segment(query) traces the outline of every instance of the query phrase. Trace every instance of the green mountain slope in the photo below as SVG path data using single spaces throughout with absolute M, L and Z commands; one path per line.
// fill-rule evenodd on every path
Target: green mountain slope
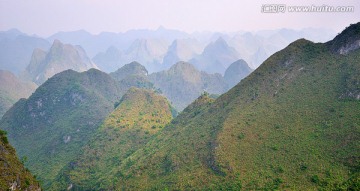
M 359 99 L 360 75 L 360 49 L 351 49 L 346 56 L 333 52 L 327 44 L 315 43 L 302 39 L 291 44 L 268 59 L 256 70 L 227 93 L 221 96 L 214 102 L 201 107 L 190 106 L 143 148 L 130 155 L 122 164 L 119 172 L 122 176 L 117 184 L 117 189 L 134 190 L 237 190 L 241 189 L 248 190 L 345 190 L 358 190 L 360 182 L 359 170 L 360 158 L 360 103 Z M 349 34 L 354 26 L 352 26 L 339 35 Z
M 0 186 L 0 190 L 27 190 L 31 191 L 36 190 L 41 190 L 40 185 L 29 171 L 23 165 L 17 157 L 15 149 L 9 144 L 5 131 L 0 130 Z
M 33 83 L 25 82 L 20 81 L 15 75 L 8 71 L 0 70 L 0 119 L 4 113 L 17 101 L 21 98 L 26 98 L 30 96 L 32 92 L 34 92 L 37 86 Z
M 153 91 L 134 88 L 131 88 L 122 98 L 118 106 L 104 121 L 94 136 L 86 146 L 82 149 L 82 153 L 77 160 L 71 163 L 64 173 L 61 173 L 57 183 L 54 184 L 52 188 L 54 190 L 64 189 L 70 186 L 77 190 L 98 190 L 103 189 L 107 190 L 113 188 L 116 181 L 121 175 L 117 173 L 117 168 L 122 164 L 124 159 L 143 146 L 172 119 L 172 109 L 165 97 L 155 94 Z
M 96 131 L 98 127 L 108 114 L 114 109 L 114 105 L 131 86 L 139 84 L 135 79 L 123 79 L 128 81 L 122 84 L 117 82 L 108 75 L 95 69 L 92 69 L 86 72 L 80 73 L 70 70 L 60 73 L 51 78 L 38 88 L 35 93 L 31 96 L 27 100 L 23 99 L 16 103 L 4 116 L 0 123 L 0 128 L 9 132 L 9 139 L 16 149 L 21 157 L 27 156 L 28 160 L 26 165 L 43 183 L 45 190 L 50 183 L 57 176 L 58 172 L 62 169 L 79 154 L 79 149 L 84 146 Z

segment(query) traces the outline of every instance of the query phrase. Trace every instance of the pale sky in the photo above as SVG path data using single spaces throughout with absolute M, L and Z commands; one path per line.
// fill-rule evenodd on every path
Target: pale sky
M 286 28 L 299 29 L 309 27 L 332 29 L 339 32 L 351 23 L 355 23 L 360 21 L 360 0 L 304 0 L 300 1 L 292 0 L 179 0 L 0 0 L 0 31 L 16 28 L 28 34 L 35 34 L 46 37 L 59 31 L 73 31 L 83 29 L 93 34 L 97 34 L 103 31 L 112 32 L 124 32 L 131 29 L 155 29 L 162 25 L 166 28 L 182 30 L 190 33 L 196 31 L 231 32 L 239 31 L 243 30 L 248 31 L 253 31 L 265 29 L 271 29 Z M 291 13 L 286 11 L 285 13 L 262 13 L 261 8 L 263 4 L 284 4 L 287 6 L 309 6 L 313 5 L 318 6 L 326 5 L 333 6 L 354 6 L 354 12 L 340 13 Z

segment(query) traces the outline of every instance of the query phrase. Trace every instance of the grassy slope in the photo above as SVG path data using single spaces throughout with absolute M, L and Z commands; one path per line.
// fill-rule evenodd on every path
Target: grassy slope
M 345 79 L 349 77 L 354 78 L 359 82 L 359 50 L 346 57 L 330 54 L 325 46 L 301 40 L 279 53 L 271 57 L 262 68 L 235 89 L 229 92 L 230 96 L 238 93 L 250 95 L 254 93 L 257 97 L 248 104 L 249 98 L 233 100 L 231 104 L 241 106 L 233 108 L 218 135 L 217 142 L 221 147 L 215 151 L 219 165 L 230 169 L 226 173 L 239 176 L 245 189 L 264 188 L 276 189 L 277 187 L 298 190 L 319 187 L 335 187 L 349 177 L 349 171 L 358 169 L 360 125 L 360 102 L 355 100 L 344 100 L 339 98 L 346 90 Z M 270 71 L 267 75 L 263 75 L 265 71 Z
M 315 44 L 305 40 L 298 40 L 285 49 L 272 56 L 258 69 L 227 93 L 218 98 L 216 102 L 204 108 L 203 111 L 189 110 L 189 114 L 182 114 L 158 136 L 141 149 L 128 157 L 127 161 L 136 161 L 131 165 L 122 165 L 120 171 L 123 176 L 117 185 L 118 189 L 125 188 L 130 190 L 143 189 L 237 189 L 241 187 L 247 190 L 262 189 L 307 189 L 343 187 L 350 186 L 343 182 L 351 176 L 355 176 L 354 182 L 359 184 L 358 171 L 359 167 L 360 101 L 353 99 L 340 99 L 349 86 L 359 85 L 360 51 L 355 51 L 346 56 L 332 54 L 324 44 Z
M 152 189 L 163 189 L 175 183 L 188 184 L 192 181 L 202 184 L 201 180 L 194 177 L 206 177 L 206 167 L 208 164 L 201 163 L 207 159 L 210 154 L 209 149 L 207 149 L 208 142 L 211 138 L 212 134 L 210 132 L 215 129 L 220 120 L 213 118 L 207 119 L 203 121 L 204 117 L 204 111 L 208 110 L 214 100 L 205 95 L 203 95 L 195 101 L 189 106 L 162 131 L 143 148 L 140 149 L 130 156 L 124 164 L 118 169 L 121 176 L 117 186 L 118 190 L 123 188 L 135 190 Z M 186 186 L 176 186 L 176 188 L 186 189 Z M 212 124 L 210 127 L 204 124 Z M 179 176 L 181 174 L 186 176 Z
M 11 187 L 14 186 L 13 188 L 16 190 L 25 190 L 25 189 L 30 191 L 35 190 L 39 190 L 40 186 L 38 182 L 32 175 L 23 165 L 17 157 L 15 149 L 10 145 L 6 136 L 5 132 L 0 130 L 0 190 L 7 190 Z
M 150 90 L 131 88 L 123 97 L 117 107 L 104 121 L 101 126 L 97 131 L 94 137 L 90 140 L 89 144 L 84 147 L 82 155 L 74 162 L 70 166 L 65 172 L 66 176 L 59 176 L 59 183 L 55 183 L 51 189 L 56 190 L 63 189 L 72 184 L 75 189 L 90 190 L 108 189 L 113 188 L 116 177 L 120 176 L 115 169 L 120 166 L 125 158 L 144 145 L 151 139 L 151 137 L 164 127 L 172 118 L 171 107 L 165 98 L 156 94 Z

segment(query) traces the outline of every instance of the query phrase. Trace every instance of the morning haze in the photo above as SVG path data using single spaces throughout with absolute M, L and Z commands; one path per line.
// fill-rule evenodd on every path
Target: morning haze
M 46 37 L 59 31 L 71 31 L 83 29 L 91 33 L 96 34 L 104 31 L 111 32 L 124 32 L 133 29 L 155 29 L 162 26 L 187 32 L 204 31 L 234 32 L 241 30 L 251 31 L 265 29 L 287 28 L 298 29 L 309 27 L 322 28 L 328 28 L 334 30 L 340 30 L 346 26 L 344 23 L 349 23 L 356 22 L 356 15 L 359 15 L 360 6 L 360 2 L 355 0 L 335 1 L 333 0 L 329 1 L 321 0 L 300 2 L 292 0 L 290 1 L 269 1 L 249 0 L 245 1 L 231 0 L 226 0 L 222 1 L 216 0 L 179 0 L 175 1 L 159 0 L 120 1 L 114 0 L 79 0 L 75 1 L 67 0 L 58 1 L 38 0 L 34 1 L 18 0 L 2 0 L 0 3 L 0 30 L 7 30 L 12 28 L 16 28 L 29 34 L 35 34 Z M 261 13 L 261 6 L 264 4 L 279 4 L 305 6 L 315 5 L 320 6 L 324 5 L 337 6 L 354 6 L 354 12 L 346 13 L 285 13 L 271 14 Z

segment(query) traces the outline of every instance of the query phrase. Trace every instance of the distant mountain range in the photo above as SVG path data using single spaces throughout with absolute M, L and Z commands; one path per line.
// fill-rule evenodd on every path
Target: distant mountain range
M 166 41 L 159 39 L 136 39 L 132 44 L 125 52 L 125 63 L 128 63 L 132 61 L 136 61 L 144 64 L 145 67 L 151 72 L 159 71 L 160 68 L 161 70 L 161 64 L 168 47 L 168 43 Z
M 94 61 L 99 68 L 101 70 L 108 73 L 115 71 L 123 66 L 124 64 L 123 62 L 125 58 L 124 57 L 124 53 L 122 52 L 117 48 L 113 46 L 110 46 L 105 52 L 101 52 L 97 54 L 96 55 L 92 60 Z
M 195 57 L 196 55 L 201 54 L 201 53 L 204 48 L 204 44 L 195 39 L 178 39 L 173 41 L 171 45 L 169 47 L 163 59 L 162 67 L 167 70 L 168 69 L 173 65 L 178 62 L 181 61 L 188 61 Z
M 241 58 L 238 52 L 233 48 L 229 46 L 225 40 L 221 37 L 219 37 L 216 41 L 211 43 L 205 47 L 204 51 L 200 55 L 195 57 L 188 62 L 195 64 L 194 65 L 200 70 L 205 71 L 209 73 L 217 73 L 224 74 L 225 71 L 228 66 L 232 63 Z
M 50 43 L 46 40 L 38 37 L 29 36 L 20 32 L 20 31 L 14 29 L 8 31 L 0 32 L 0 69 L 9 71 L 15 74 L 15 75 L 19 75 L 26 67 L 29 63 L 33 50 L 37 48 L 41 49 L 46 50 L 50 47 Z
M 156 30 L 150 30 L 144 29 L 134 30 L 130 30 L 124 33 L 119 33 L 103 32 L 97 35 L 93 35 L 83 30 L 68 32 L 60 32 L 53 35 L 46 39 L 51 42 L 57 39 L 63 42 L 73 44 L 80 45 L 84 47 L 91 57 L 95 56 L 97 53 L 105 51 L 108 47 L 113 46 L 117 47 L 121 50 L 127 50 L 136 40 L 145 39 L 161 39 L 166 42 L 170 43 L 176 39 L 188 38 L 190 35 L 184 32 L 176 30 L 167 29 L 160 27 Z
M 43 50 L 47 50 L 56 39 L 66 44 L 79 45 L 83 48 L 95 64 L 99 65 L 100 69 L 106 72 L 112 72 L 124 65 L 133 61 L 137 61 L 143 64 L 147 68 L 150 73 L 157 72 L 169 68 L 179 61 L 189 62 L 196 65 L 199 70 L 204 70 L 211 73 L 219 73 L 223 74 L 226 68 L 233 62 L 238 59 L 242 59 L 246 61 L 251 68 L 255 69 L 269 56 L 287 45 L 291 42 L 299 38 L 306 38 L 314 41 L 325 42 L 335 36 L 335 33 L 329 30 L 319 29 L 312 29 L 294 30 L 288 29 L 272 30 L 253 32 L 239 32 L 230 34 L 205 32 L 189 34 L 180 31 L 167 29 L 161 27 L 156 30 L 131 30 L 124 33 L 115 33 L 105 32 L 95 35 L 89 33 L 83 30 L 70 32 L 59 32 L 45 39 L 39 37 L 29 36 L 15 29 L 7 31 L 0 32 L 0 69 L 8 70 L 17 75 L 24 71 L 26 67 L 30 62 L 32 51 L 37 48 Z M 224 52 L 219 51 L 211 52 L 213 50 L 221 50 Z M 223 45 L 226 45 L 225 50 Z M 217 60 L 218 64 L 213 59 Z

